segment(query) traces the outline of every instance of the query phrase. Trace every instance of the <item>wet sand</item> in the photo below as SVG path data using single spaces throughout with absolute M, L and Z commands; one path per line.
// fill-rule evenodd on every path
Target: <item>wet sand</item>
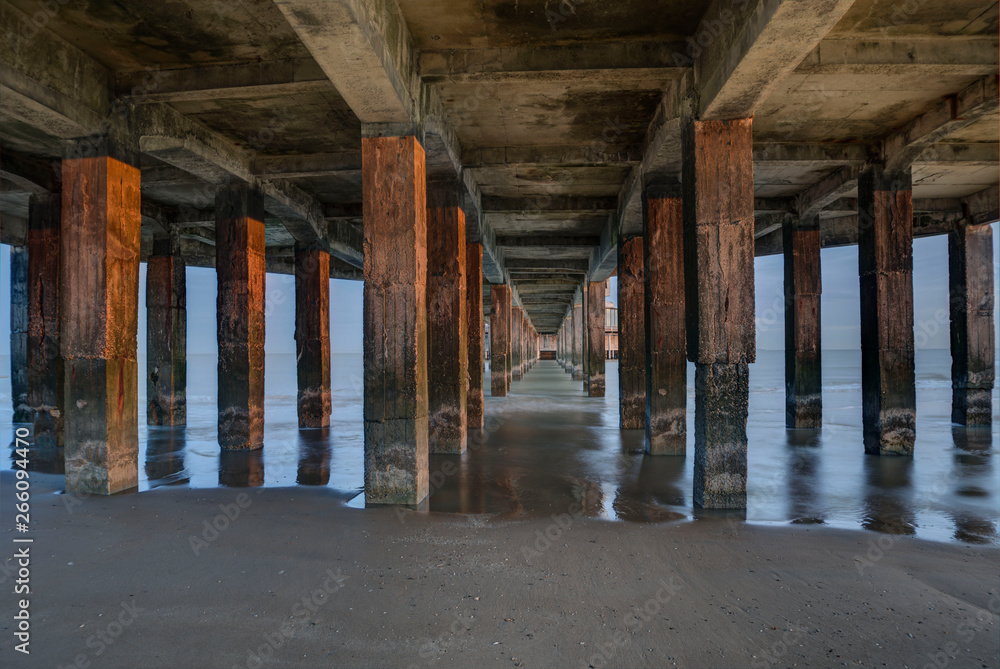
M 0 662 L 4 667 L 704 667 L 800 666 L 997 667 L 1000 551 L 993 547 L 938 543 L 907 537 L 806 525 L 771 527 L 712 517 L 656 524 L 616 523 L 571 515 L 504 519 L 496 516 L 350 508 L 331 488 L 195 489 L 165 486 L 141 494 L 79 500 L 60 494 L 63 477 L 35 474 L 33 480 L 31 656 L 12 650 L 13 577 L 2 573 L 4 610 Z M 13 527 L 12 473 L 4 471 L 3 527 Z M 13 532 L 7 532 L 5 555 L 13 554 Z

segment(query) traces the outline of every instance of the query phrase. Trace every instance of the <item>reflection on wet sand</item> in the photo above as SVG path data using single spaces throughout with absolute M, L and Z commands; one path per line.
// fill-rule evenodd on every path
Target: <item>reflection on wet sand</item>
M 228 487 L 258 487 L 264 484 L 264 465 L 262 449 L 247 450 L 220 451 L 219 460 L 219 484 Z
M 822 453 L 819 449 L 820 443 L 820 430 L 810 429 L 787 429 L 786 433 L 787 437 L 787 448 L 785 453 L 787 465 L 787 473 L 788 515 L 794 524 L 821 524 L 825 522 L 821 493 L 820 468 Z
M 913 459 L 909 457 L 866 455 L 864 459 L 865 489 L 864 512 L 861 523 L 865 529 L 890 534 L 915 535 L 916 527 L 912 482 Z
M 300 430 L 298 434 L 299 440 L 299 455 L 296 482 L 301 485 L 327 485 L 330 480 L 331 452 L 331 437 L 329 428 Z
M 991 456 L 992 442 L 992 430 L 988 427 L 965 427 L 953 426 L 952 431 L 953 440 L 956 449 L 952 474 L 949 478 L 954 482 L 954 492 L 960 501 L 964 498 L 984 498 L 990 495 L 990 486 L 995 484 L 996 477 Z M 970 543 L 985 544 L 997 543 L 998 536 L 996 523 L 977 514 L 974 509 L 961 505 L 952 511 L 951 516 L 955 526 L 954 536 L 956 540 Z
M 185 470 L 184 461 L 186 445 L 185 427 L 159 427 L 149 426 L 148 431 L 148 438 L 146 450 L 145 472 L 151 488 L 163 485 L 185 484 L 190 482 L 190 474 Z

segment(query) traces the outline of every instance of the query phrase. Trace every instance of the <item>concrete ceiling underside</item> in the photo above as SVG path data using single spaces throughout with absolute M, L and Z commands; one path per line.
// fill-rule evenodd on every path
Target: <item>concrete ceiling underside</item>
M 424 137 L 430 176 L 454 180 L 466 209 L 469 242 L 483 243 L 485 275 L 490 283 L 509 282 L 538 332 L 555 333 L 585 280 L 602 280 L 614 272 L 616 243 L 622 236 L 642 233 L 642 187 L 680 178 L 680 126 L 684 118 L 753 117 L 757 254 L 780 253 L 782 221 L 790 216 L 819 215 L 827 246 L 856 243 L 857 171 L 872 159 L 912 166 L 917 234 L 940 234 L 965 221 L 997 218 L 1000 138 L 997 108 L 999 6 L 993 1 L 797 0 L 610 2 L 587 0 L 262 0 L 142 2 L 135 0 L 1 0 L 0 85 L 0 207 L 4 211 L 3 241 L 17 244 L 31 193 L 58 189 L 58 170 L 52 169 L 67 139 L 92 133 L 117 100 L 129 102 L 158 138 L 145 144 L 141 158 L 144 252 L 158 235 L 173 234 L 191 265 L 214 265 L 214 181 L 232 176 L 261 182 L 266 197 L 268 269 L 288 273 L 295 242 L 319 243 L 332 250 L 332 276 L 360 280 L 362 214 L 361 137 L 401 127 Z

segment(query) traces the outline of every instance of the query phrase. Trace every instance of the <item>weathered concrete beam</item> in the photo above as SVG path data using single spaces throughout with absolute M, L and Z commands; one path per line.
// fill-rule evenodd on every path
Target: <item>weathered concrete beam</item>
M 930 76 L 982 76 L 995 73 L 1000 65 L 997 36 L 964 38 L 950 36 L 946 38 L 894 39 L 825 39 L 794 69 L 797 74 L 853 75 L 910 75 L 916 72 Z
M 388 0 L 276 0 L 276 4 L 329 79 L 363 124 L 368 123 L 410 125 L 411 133 L 416 115 L 416 75 L 412 44 L 406 24 L 395 2 Z
M 138 104 L 162 102 L 166 103 L 289 95 L 330 90 L 330 83 L 325 73 L 312 58 L 268 62 L 238 63 L 175 69 L 117 73 L 114 80 L 116 95 L 129 98 Z
M 708 43 L 693 63 L 699 96 L 698 118 L 724 120 L 750 117 L 805 57 L 809 55 L 851 7 L 853 0 L 757 0 L 743 3 L 717 2 L 710 6 L 696 33 L 695 39 L 700 45 L 704 34 Z
M 361 166 L 361 155 L 356 152 L 342 152 L 338 153 L 328 153 L 280 156 L 259 154 L 255 156 L 253 170 L 255 175 L 263 179 L 272 178 L 295 179 L 322 176 L 342 176 L 346 178 L 354 178 L 360 174 Z M 146 176 L 145 171 L 143 175 L 145 181 Z
M 59 139 L 72 139 L 97 133 L 102 130 L 112 106 L 111 72 L 95 60 L 50 31 L 37 26 L 32 19 L 9 3 L 0 3 L 0 113 L 6 118 L 18 119 Z
M 496 245 L 501 248 L 549 247 L 587 247 L 596 246 L 601 242 L 600 238 L 574 235 L 558 236 L 526 235 L 528 236 L 505 236 L 497 238 Z
M 1000 76 L 993 74 L 981 78 L 958 93 L 938 104 L 930 111 L 922 115 L 886 137 L 881 142 L 881 158 L 887 170 L 891 171 L 908 168 L 930 147 L 954 133 L 991 114 L 996 114 L 1000 106 Z
M 500 168 L 515 168 L 539 165 L 560 166 L 596 166 L 637 164 L 641 159 L 641 154 L 633 151 L 611 152 L 599 151 L 590 146 L 526 146 L 522 147 L 492 147 L 468 149 L 463 151 L 462 160 L 463 166 L 467 169 Z
M 0 157 L 0 179 L 8 183 L 10 188 L 22 192 L 38 196 L 59 192 L 61 188 L 61 168 L 58 161 L 41 160 L 12 152 L 6 148 Z
M 523 213 L 556 212 L 614 212 L 618 206 L 615 198 L 599 197 L 588 197 L 554 196 L 544 195 L 536 197 L 510 197 L 482 196 L 482 212 L 487 213 Z
M 966 216 L 973 224 L 991 223 L 1000 219 L 1000 186 L 995 185 L 960 200 Z M 915 210 L 918 205 L 915 203 Z
M 868 144 L 858 143 L 852 144 L 776 142 L 755 142 L 753 150 L 753 159 L 755 163 L 766 163 L 770 166 L 779 166 L 800 167 L 806 165 L 817 167 L 836 167 L 855 164 L 859 165 L 868 161 L 871 149 Z
M 608 80 L 618 85 L 636 77 L 646 80 L 652 77 L 674 78 L 682 75 L 687 65 L 677 63 L 675 55 L 686 48 L 686 44 L 658 41 L 630 41 L 563 45 L 557 46 L 516 46 L 500 48 L 470 49 L 440 51 L 426 50 L 419 54 L 419 75 L 427 83 L 492 83 L 530 80 L 555 82 L 585 80 L 589 81 Z
M 795 207 L 800 219 L 804 220 L 815 216 L 827 205 L 855 191 L 857 188 L 860 166 L 848 166 L 840 169 L 828 175 L 808 188 L 795 198 Z

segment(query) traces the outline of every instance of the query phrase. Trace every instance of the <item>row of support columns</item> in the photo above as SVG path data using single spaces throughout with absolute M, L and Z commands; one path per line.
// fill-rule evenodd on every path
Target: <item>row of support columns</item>
M 684 132 L 683 186 L 646 186 L 643 235 L 621 238 L 618 249 L 620 422 L 622 429 L 646 429 L 646 453 L 657 455 L 686 453 L 686 363 L 695 362 L 695 505 L 713 508 L 744 508 L 746 504 L 748 365 L 755 359 L 753 195 L 751 120 L 692 121 Z M 861 306 L 864 444 L 867 453 L 912 454 L 915 432 L 915 403 L 912 267 L 912 189 L 909 171 L 889 174 L 875 164 L 863 170 L 859 185 L 859 267 Z M 963 225 L 950 234 L 949 247 L 953 373 L 953 421 L 962 424 L 990 424 L 994 371 L 992 229 L 987 225 Z M 784 228 L 786 321 L 786 423 L 789 428 L 819 428 L 822 424 L 820 232 L 817 219 L 786 221 Z M 559 359 L 568 371 L 577 371 L 580 306 L 574 306 L 559 332 Z
M 646 430 L 646 451 L 654 455 L 683 453 L 686 439 L 686 356 L 696 367 L 694 503 L 702 507 L 741 508 L 746 500 L 748 365 L 754 358 L 752 121 L 693 121 L 685 131 L 683 186 L 646 187 L 644 235 L 620 240 L 619 265 L 621 427 Z M 35 420 L 38 438 L 57 445 L 64 440 L 68 490 L 111 494 L 137 484 L 137 316 L 141 178 L 133 153 L 109 140 L 74 146 L 63 162 L 63 194 L 32 198 L 27 248 L 11 253 L 13 393 L 16 420 Z M 451 185 L 425 183 L 424 151 L 414 136 L 363 139 L 365 243 L 365 471 L 368 502 L 417 504 L 427 496 L 427 452 L 463 452 L 469 428 L 483 425 L 482 248 L 465 244 L 464 216 Z M 865 449 L 874 454 L 911 454 L 915 433 L 912 267 L 912 190 L 908 171 L 890 174 L 872 165 L 862 172 L 859 187 L 859 271 L 862 299 L 863 402 Z M 219 372 L 219 443 L 226 450 L 256 449 L 263 444 L 264 302 L 263 197 L 250 183 L 219 186 L 216 200 Z M 959 227 L 949 238 L 954 421 L 965 424 L 990 423 L 994 363 L 992 233 L 988 225 Z M 786 223 L 786 420 L 790 428 L 821 425 L 819 231 L 814 220 Z M 185 267 L 166 238 L 156 242 L 148 267 L 147 419 L 151 424 L 184 425 L 186 357 Z M 300 427 L 330 424 L 329 255 L 318 249 L 297 246 L 295 264 Z M 558 335 L 559 362 L 596 398 L 604 395 L 604 282 L 585 284 Z M 491 392 L 503 397 L 537 358 L 537 335 L 506 285 L 491 286 Z

